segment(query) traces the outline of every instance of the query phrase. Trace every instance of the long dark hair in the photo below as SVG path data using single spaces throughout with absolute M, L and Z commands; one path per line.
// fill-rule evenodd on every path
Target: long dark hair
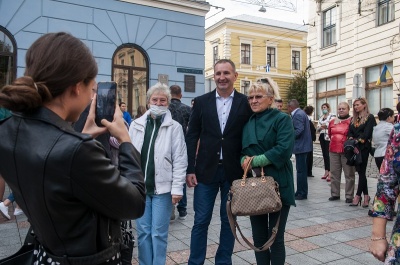
M 94 58 L 87 46 L 81 41 L 75 37 L 65 32 L 49 33 L 44 35 L 35 41 L 28 50 L 26 56 L 26 69 L 23 77 L 18 78 L 10 85 L 4 86 L 0 93 L 0 106 L 4 107 L 13 111 L 25 112 L 33 110 L 39 107 L 64 93 L 67 88 L 82 81 L 87 85 L 90 81 L 96 77 L 98 69 Z

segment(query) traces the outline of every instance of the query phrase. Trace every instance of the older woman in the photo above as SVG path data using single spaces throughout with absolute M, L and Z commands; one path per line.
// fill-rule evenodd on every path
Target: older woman
M 376 164 L 379 170 L 381 166 L 384 156 L 388 142 L 389 136 L 393 128 L 394 118 L 394 111 L 389 108 L 382 108 L 378 113 L 378 117 L 380 121 L 373 129 L 372 141 L 373 141 L 375 147 L 374 156 Z
M 392 220 L 395 215 L 395 207 L 399 192 L 400 172 L 400 143 L 398 140 L 400 136 L 400 123 L 396 123 L 393 130 L 390 135 L 387 146 L 383 162 L 381 167 L 377 185 L 377 189 L 372 208 L 368 215 L 374 217 L 373 222 L 370 249 L 370 251 L 375 257 L 386 265 L 394 265 L 400 263 L 400 212 L 398 211 L 389 242 L 389 245 L 386 236 L 386 228 L 387 220 Z
M 167 243 L 169 223 L 172 207 L 182 198 L 183 192 L 183 185 L 185 182 L 187 163 L 187 155 L 185 142 L 182 127 L 178 122 L 174 121 L 168 108 L 171 100 L 171 96 L 168 86 L 158 83 L 150 88 L 147 93 L 147 101 L 149 109 L 139 118 L 134 120 L 131 124 L 129 131 L 133 145 L 140 151 L 142 169 L 145 176 L 146 192 L 146 206 L 144 216 L 136 220 L 138 237 L 138 244 L 139 264 L 147 265 L 156 264 L 165 264 L 166 260 Z
M 322 114 L 319 119 L 318 122 L 317 126 L 317 130 L 320 134 L 319 136 L 319 140 L 322 152 L 324 162 L 325 172 L 324 176 L 320 178 L 322 179 L 326 179 L 329 183 L 330 179 L 330 168 L 329 151 L 329 147 L 330 141 L 328 133 L 328 127 L 330 122 L 335 116 L 334 114 L 330 113 L 331 109 L 329 103 L 323 103 L 321 106 Z
M 331 194 L 330 201 L 339 200 L 340 198 L 340 192 L 341 174 L 342 168 L 345 176 L 345 191 L 346 203 L 351 203 L 354 195 L 355 177 L 355 170 L 354 166 L 347 165 L 347 160 L 344 154 L 344 142 L 346 141 L 351 119 L 350 114 L 349 116 L 350 107 L 346 101 L 338 104 L 338 117 L 334 118 L 329 124 L 328 130 L 328 134 L 330 138 L 330 151 L 329 155 L 330 159 L 331 175 Z
M 362 200 L 361 195 L 364 194 L 364 202 L 361 207 L 367 208 L 369 204 L 370 198 L 368 194 L 367 180 L 366 175 L 366 169 L 368 162 L 368 158 L 371 147 L 371 143 L 373 128 L 376 124 L 374 116 L 370 114 L 367 101 L 365 98 L 360 97 L 355 99 L 353 103 L 353 117 L 349 127 L 348 135 L 347 135 L 349 139 L 353 139 L 357 141 L 357 146 L 361 152 L 362 162 L 360 165 L 356 165 L 356 170 L 359 176 L 359 181 L 357 191 L 352 203 L 351 202 L 350 206 L 356 206 L 360 204 Z
M 284 265 L 286 256 L 284 242 L 284 233 L 289 211 L 291 205 L 295 205 L 294 194 L 294 190 L 293 169 L 291 160 L 293 145 L 294 147 L 294 131 L 291 119 L 288 115 L 272 107 L 275 97 L 279 97 L 278 87 L 271 78 L 266 78 L 267 83 L 258 83 L 251 86 L 249 90 L 249 94 L 248 98 L 251 108 L 255 113 L 244 127 L 242 142 L 243 146 L 242 153 L 242 167 L 245 169 L 251 157 L 254 157 L 251 167 L 263 167 L 266 175 L 271 176 L 278 182 L 283 206 L 280 213 L 280 218 L 278 232 L 275 240 L 269 250 L 262 252 L 255 252 L 257 264 L 262 265 L 268 264 L 277 265 Z M 280 212 L 255 216 L 250 216 L 254 245 L 258 247 L 262 246 L 268 239 L 276 223 Z
M 45 34 L 33 43 L 26 53 L 26 67 L 24 76 L 15 80 L 12 85 L 5 86 L 0 93 L 0 105 L 12 110 L 12 116 L 1 122 L 0 138 L 2 142 L 0 146 L 0 172 L 13 191 L 17 202 L 27 216 L 36 236 L 38 243 L 33 264 L 121 264 L 121 232 L 120 227 L 121 221 L 140 217 L 144 211 L 145 187 L 141 170 L 139 154 L 130 142 L 130 138 L 125 126 L 120 109 L 116 108 L 113 122 L 101 121 L 105 127 L 97 127 L 95 120 L 96 99 L 92 100 L 88 117 L 82 133 L 78 133 L 71 127 L 71 123 L 76 122 L 93 97 L 96 83 L 97 64 L 89 49 L 83 42 L 69 34 L 60 32 Z M 120 141 L 119 158 L 120 163 L 118 168 L 112 165 L 103 146 L 92 138 L 108 131 Z

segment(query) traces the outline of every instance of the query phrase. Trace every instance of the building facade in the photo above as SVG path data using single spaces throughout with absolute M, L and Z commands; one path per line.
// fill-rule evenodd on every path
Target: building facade
M 25 52 L 35 40 L 45 33 L 64 31 L 70 33 L 80 39 L 89 47 L 96 59 L 99 69 L 96 81 L 107 81 L 112 80 L 118 83 L 118 101 L 126 102 L 131 113 L 136 116 L 136 110 L 139 105 L 146 105 L 146 92 L 149 87 L 159 81 L 169 85 L 177 84 L 181 86 L 183 91 L 183 102 L 190 104 L 190 100 L 196 96 L 204 93 L 204 34 L 205 16 L 209 9 L 209 4 L 202 0 L 154 0 L 150 1 L 142 0 L 40 0 L 0 0 L 0 86 L 10 83 L 15 77 L 23 75 L 25 66 Z
M 271 77 L 279 85 L 281 97 L 286 103 L 287 88 L 294 75 L 306 69 L 307 55 L 306 43 L 307 35 L 306 26 L 247 15 L 241 15 L 230 18 L 226 18 L 220 21 L 206 29 L 205 64 L 206 92 L 214 89 L 215 85 L 213 79 L 213 66 L 216 61 L 220 59 L 231 59 L 236 65 L 238 77 L 234 87 L 239 91 L 245 94 L 252 83 L 267 76 Z
M 336 113 L 337 104 L 346 101 L 352 106 L 353 99 L 364 95 L 368 100 L 370 112 L 376 116 L 380 108 L 386 107 L 394 109 L 398 101 L 400 70 L 400 43 L 399 28 L 400 6 L 398 2 L 393 0 L 335 1 L 316 0 L 318 1 L 310 1 L 309 26 L 307 45 L 309 46 L 308 77 L 308 104 L 316 106 L 316 119 L 321 113 L 320 107 L 325 101 L 331 105 L 332 112 Z M 385 82 L 377 83 L 385 64 L 390 74 Z

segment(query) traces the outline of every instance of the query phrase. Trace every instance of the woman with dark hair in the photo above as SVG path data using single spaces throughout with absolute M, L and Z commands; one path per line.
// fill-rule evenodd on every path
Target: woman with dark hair
M 322 152 L 324 162 L 325 172 L 324 176 L 320 178 L 322 179 L 326 179 L 326 181 L 330 182 L 330 170 L 329 149 L 330 139 L 328 133 L 328 128 L 330 121 L 337 116 L 331 113 L 330 114 L 331 109 L 329 103 L 323 103 L 321 106 L 322 113 L 323 113 L 320 117 L 318 121 L 317 130 L 320 134 L 319 136 L 319 140 Z
M 362 159 L 362 163 L 355 166 L 359 176 L 359 180 L 356 195 L 353 200 L 350 206 L 356 206 L 361 205 L 362 200 L 361 195 L 364 194 L 364 202 L 361 207 L 367 208 L 369 204 L 370 198 L 368 194 L 368 190 L 366 174 L 366 169 L 368 162 L 368 158 L 371 147 L 371 142 L 373 130 L 373 127 L 377 125 L 374 117 L 369 111 L 367 100 L 364 98 L 360 97 L 355 99 L 353 103 L 353 117 L 350 124 L 348 133 L 347 135 L 348 139 L 352 139 L 356 140 L 358 149 L 360 150 Z
M 0 105 L 12 110 L 12 116 L 1 122 L 0 138 L 3 142 L 0 146 L 0 172 L 14 193 L 17 202 L 27 216 L 36 236 L 34 263 L 43 264 L 121 264 L 121 221 L 140 217 L 144 213 L 145 199 L 145 191 L 143 175 L 140 166 L 140 155 L 131 143 L 120 109 L 116 106 L 113 123 L 102 119 L 103 127 L 98 127 L 94 121 L 96 101 L 94 95 L 97 64 L 91 52 L 83 42 L 67 33 L 50 33 L 44 35 L 34 42 L 26 54 L 26 68 L 24 76 L 15 80 L 12 85 L 5 86 L 0 93 Z M 108 131 L 120 141 L 119 158 L 120 163 L 118 168 L 112 165 L 103 146 L 92 138 Z M 89 114 L 82 133 L 75 132 L 70 124 L 76 121 L 92 99 Z
M 373 130 L 372 141 L 374 144 L 375 149 L 374 154 L 375 161 L 379 171 L 386 151 L 386 149 L 390 133 L 393 129 L 394 117 L 394 111 L 389 108 L 382 108 L 378 113 L 378 117 L 380 122 L 375 126 Z
M 135 117 L 135 119 L 140 118 L 147 110 L 145 106 L 139 105 L 137 109 L 137 113 Z

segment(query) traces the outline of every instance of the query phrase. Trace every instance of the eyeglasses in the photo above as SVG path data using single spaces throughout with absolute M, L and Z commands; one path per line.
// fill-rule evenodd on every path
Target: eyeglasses
M 268 97 L 267 95 L 256 95 L 254 96 L 249 96 L 247 97 L 248 101 L 252 101 L 254 99 L 258 100 L 257 101 L 263 98 Z

